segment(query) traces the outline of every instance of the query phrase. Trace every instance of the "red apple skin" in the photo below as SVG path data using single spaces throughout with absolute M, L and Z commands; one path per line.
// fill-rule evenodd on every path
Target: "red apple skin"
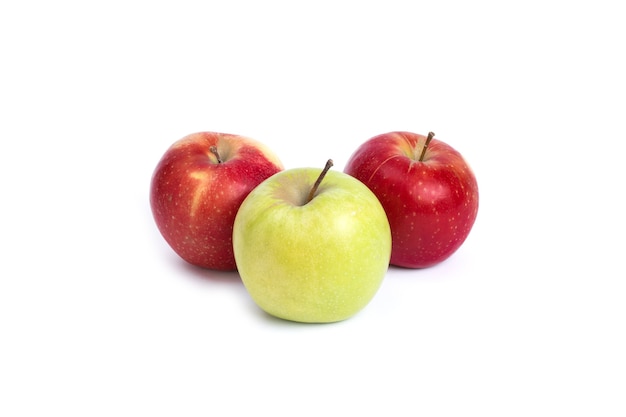
M 164 239 L 179 256 L 191 264 L 205 268 L 219 270 L 236 270 L 232 245 L 232 233 L 235 216 L 244 199 L 259 183 L 283 169 L 283 165 L 273 152 L 264 145 L 250 138 L 231 134 L 211 132 L 197 132 L 189 135 L 177 141 L 165 152 L 154 171 L 150 187 L 150 204 L 155 222 Z M 211 146 L 216 146 L 221 162 L 211 150 Z
M 409 132 L 390 132 L 373 137 L 361 145 L 350 157 L 344 172 L 357 178 L 370 188 L 379 199 L 388 217 L 392 233 L 392 253 L 390 264 L 408 268 L 424 268 L 440 263 L 452 255 L 468 237 L 477 216 L 479 199 L 478 186 L 474 173 L 459 152 L 440 140 L 432 139 L 427 147 L 424 157 L 420 162 L 420 158 L 427 136 Z

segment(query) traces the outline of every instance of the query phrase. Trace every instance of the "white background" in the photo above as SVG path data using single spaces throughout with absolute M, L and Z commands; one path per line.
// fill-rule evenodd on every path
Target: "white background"
M 0 416 L 172 416 L 229 415 L 542 416 L 626 416 L 626 293 L 623 148 L 626 139 L 625 14 L 617 1 L 433 2 L 259 1 L 147 2 L 9 1 L 0 4 Z M 269 318 L 253 304 L 236 273 L 217 273 L 189 267 L 170 250 L 155 228 L 148 205 L 149 178 L 166 147 L 182 136 L 204 129 L 252 136 L 270 146 L 288 167 L 321 166 L 330 157 L 341 170 L 354 149 L 369 137 L 392 130 L 431 131 L 461 152 L 473 167 L 480 186 L 480 213 L 468 240 L 450 260 L 427 270 L 390 270 L 378 294 L 365 310 L 347 321 L 330 325 L 302 325 Z

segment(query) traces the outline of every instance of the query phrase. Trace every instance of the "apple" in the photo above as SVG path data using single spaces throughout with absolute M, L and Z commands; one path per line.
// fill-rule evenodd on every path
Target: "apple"
M 463 244 L 470 232 L 477 216 L 479 195 L 477 182 L 474 173 L 460 153 L 444 142 L 433 138 L 434 132 L 426 136 L 414 133 L 398 131 L 378 135 L 366 141 L 352 154 L 343 171 L 362 181 L 378 198 L 386 211 L 392 231 L 392 249 L 391 264 L 408 268 L 425 268 L 441 262 L 449 257 Z
M 201 267 L 218 270 L 235 270 L 236 266 L 232 245 L 232 229 L 237 210 L 248 193 L 264 180 L 283 169 L 282 163 L 270 149 L 256 140 L 238 135 L 213 132 L 198 132 L 186 136 L 172 144 L 159 161 L 152 176 L 150 188 L 150 203 L 154 219 L 161 234 L 173 250 L 188 263 Z
M 233 246 L 240 276 L 253 301 L 263 310 L 273 316 L 296 322 L 321 323 L 341 321 L 353 316 L 368 304 L 377 292 L 389 266 L 391 251 L 391 236 L 389 224 L 383 208 L 373 193 L 358 180 L 339 171 L 328 171 L 332 163 L 330 159 L 324 170 L 312 168 L 296 168 L 280 172 L 264 181 L 247 196 L 240 208 L 235 220 L 233 232 Z

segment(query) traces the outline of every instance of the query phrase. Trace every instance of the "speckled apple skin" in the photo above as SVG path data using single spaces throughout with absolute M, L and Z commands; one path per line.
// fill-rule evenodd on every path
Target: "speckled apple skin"
M 452 255 L 465 241 L 474 225 L 478 210 L 479 196 L 477 180 L 471 168 L 459 152 L 440 140 L 432 139 L 421 162 L 419 159 L 427 136 L 409 132 L 391 132 L 376 136 L 363 143 L 350 157 L 343 171 L 360 180 L 376 195 L 386 211 L 392 231 L 392 249 L 391 264 L 409 268 L 424 268 L 440 263 Z
M 259 183 L 283 169 L 283 165 L 276 155 L 263 144 L 253 139 L 237 135 L 213 132 L 197 132 L 189 135 L 177 141 L 165 152 L 154 171 L 150 187 L 150 203 L 154 219 L 161 234 L 173 250 L 187 262 L 200 267 L 218 270 L 235 270 L 236 266 L 232 246 L 232 228 L 237 211 L 243 200 Z M 210 151 L 211 146 L 216 146 L 222 162 Z

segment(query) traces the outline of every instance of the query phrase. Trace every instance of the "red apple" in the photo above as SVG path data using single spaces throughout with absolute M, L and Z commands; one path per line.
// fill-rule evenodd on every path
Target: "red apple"
M 174 143 L 161 158 L 152 176 L 150 192 L 150 203 L 155 222 L 164 239 L 179 256 L 193 265 L 216 270 L 236 270 L 232 242 L 232 235 L 234 220 L 242 201 L 259 183 L 283 169 L 282 163 L 272 151 L 258 141 L 237 135 L 211 132 L 199 132 L 187 136 Z
M 475 175 L 460 153 L 442 141 L 433 138 L 432 131 L 428 137 L 410 132 L 391 132 L 373 137 L 361 145 L 350 157 L 344 171 L 358 179 L 371 189 L 383 206 L 390 222 L 392 234 L 392 247 L 391 264 L 409 268 L 424 268 L 441 262 L 453 254 L 466 239 L 476 219 L 478 208 L 478 188 Z

